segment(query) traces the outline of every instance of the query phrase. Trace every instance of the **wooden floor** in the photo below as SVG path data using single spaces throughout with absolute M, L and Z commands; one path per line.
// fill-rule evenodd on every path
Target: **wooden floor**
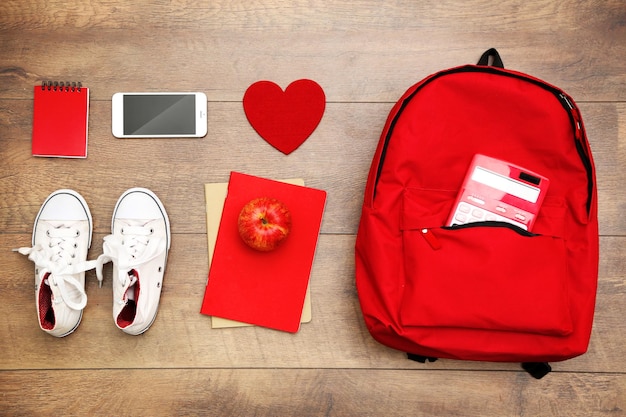
M 228 1 L 4 0 L 0 5 L 0 318 L 0 416 L 40 416 L 61 415 L 148 416 L 609 416 L 626 415 L 626 186 L 626 3 L 622 0 L 385 1 L 369 0 Z M 408 361 L 402 354 L 373 341 L 363 324 L 354 283 L 354 242 L 367 171 L 386 117 L 393 104 L 408 87 L 436 70 L 477 61 L 482 51 L 497 46 L 506 67 L 532 74 L 564 89 L 580 104 L 597 166 L 601 244 L 601 257 L 596 315 L 589 352 L 576 359 L 553 364 L 554 372 L 538 382 L 519 369 L 519 365 L 442 360 L 424 365 Z M 269 178 L 303 178 L 307 185 L 329 192 L 311 283 L 313 320 L 294 335 L 261 328 L 211 329 L 210 318 L 199 314 L 208 268 L 204 183 L 227 181 L 231 170 Z M 158 317 L 151 330 L 139 337 L 125 335 L 113 325 L 110 267 L 100 289 L 92 271 L 87 273 L 88 304 L 77 332 L 63 339 L 52 338 L 38 328 L 33 293 L 33 263 L 10 249 L 29 245 L 34 218 L 47 194 L 61 187 L 80 191 L 91 207 L 95 230 L 90 259 L 100 255 L 116 200 L 123 191 L 136 185 L 150 188 L 161 198 L 171 218 L 173 240 Z M 273 149 L 254 132 L 242 110 L 242 97 L 249 84 L 270 79 L 283 87 L 300 78 L 311 78 L 323 86 L 327 99 L 326 112 L 316 132 L 288 157 Z M 209 133 L 204 139 L 120 140 L 111 135 L 111 95 L 117 91 L 205 91 L 209 107 Z M 47 79 L 82 81 L 91 91 L 88 158 L 84 160 L 34 158 L 30 155 L 34 86 Z

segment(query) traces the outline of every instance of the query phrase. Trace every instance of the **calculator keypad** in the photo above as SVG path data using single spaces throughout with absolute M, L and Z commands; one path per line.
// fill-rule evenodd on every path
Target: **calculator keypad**
M 460 225 L 474 222 L 489 221 L 498 221 L 510 223 L 522 228 L 522 229 L 527 230 L 527 226 L 525 224 L 484 209 L 466 202 L 460 202 L 455 212 L 450 225 Z M 526 219 L 522 213 L 516 213 L 516 215 L 520 221 L 525 221 Z M 500 206 L 496 207 L 496 209 L 504 213 L 507 208 Z

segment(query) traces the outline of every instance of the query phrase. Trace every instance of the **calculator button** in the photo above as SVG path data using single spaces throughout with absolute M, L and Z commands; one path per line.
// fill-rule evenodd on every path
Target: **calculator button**
M 458 210 L 463 213 L 468 213 L 471 211 L 471 207 L 467 204 L 463 203 L 459 205 Z
M 468 199 L 478 204 L 483 205 L 485 204 L 485 201 L 477 197 L 473 196 L 468 196 Z
M 501 206 L 497 206 L 496 208 L 496 212 L 497 211 L 501 213 L 506 213 L 506 211 L 507 211 L 505 207 Z
M 458 213 L 456 215 L 454 219 L 462 223 L 466 223 L 467 221 L 467 217 L 465 214 L 456 212 Z
M 525 221 L 526 220 L 526 216 L 523 215 L 519 213 L 517 213 L 516 215 L 515 213 L 515 218 L 521 221 Z
M 474 209 L 472 212 L 472 216 L 477 219 L 482 219 L 484 215 L 484 211 L 479 209 Z

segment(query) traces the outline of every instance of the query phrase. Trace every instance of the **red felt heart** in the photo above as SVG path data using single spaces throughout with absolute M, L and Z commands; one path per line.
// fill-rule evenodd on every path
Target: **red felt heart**
M 244 94 L 243 105 L 246 116 L 252 126 L 262 138 L 274 147 L 285 154 L 289 154 L 299 147 L 312 133 L 316 128 L 321 120 L 325 109 L 325 94 L 320 85 L 311 80 L 303 79 L 292 82 L 284 91 L 276 84 L 270 81 L 259 81 L 251 85 Z

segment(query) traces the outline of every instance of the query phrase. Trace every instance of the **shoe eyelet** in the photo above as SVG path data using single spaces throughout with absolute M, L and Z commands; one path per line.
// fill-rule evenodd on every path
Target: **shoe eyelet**
M 80 231 L 77 230 L 76 233 L 76 237 L 79 237 L 80 235 Z
M 78 244 L 76 243 L 75 242 L 73 246 L 75 249 L 78 248 Z
M 153 234 L 154 233 L 154 229 L 152 227 L 150 230 L 150 234 Z
M 46 232 L 46 236 L 49 237 L 51 237 L 50 231 L 48 229 Z
M 158 272 L 162 272 L 163 267 L 162 269 L 161 265 L 158 269 Z

